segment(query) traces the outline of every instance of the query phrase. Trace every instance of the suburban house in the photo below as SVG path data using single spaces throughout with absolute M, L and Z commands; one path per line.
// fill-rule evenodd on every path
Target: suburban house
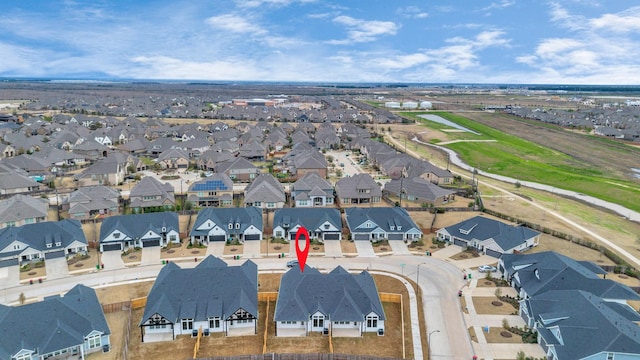
M 0 202 L 0 228 L 19 226 L 47 221 L 49 203 L 47 199 L 33 197 L 28 195 L 16 194 L 7 199 Z
M 346 206 L 366 204 L 373 204 L 381 202 L 382 192 L 380 187 L 368 173 L 360 173 L 349 177 L 345 177 L 338 180 L 335 187 L 337 197 L 342 205 Z
M 413 158 L 415 159 L 411 159 L 403 171 L 402 177 L 411 178 L 419 177 L 438 185 L 445 185 L 453 183 L 454 177 L 452 173 L 448 170 L 439 168 L 427 161 L 420 160 Z
M 110 349 L 110 330 L 101 305 L 94 289 L 78 284 L 73 287 L 62 296 L 58 295 L 46 297 L 41 301 L 18 306 L 12 306 L 0 305 L 0 358 L 15 360 L 57 359 L 84 359 L 89 354 L 101 351 L 107 353 Z M 27 318 L 38 322 L 39 326 L 34 326 L 32 321 L 25 321 Z
M 295 240 L 297 231 L 301 227 L 306 228 L 310 238 L 321 241 L 328 240 L 341 240 L 342 223 L 341 219 L 341 215 L 338 209 L 320 208 L 283 208 L 277 210 L 274 215 L 273 222 L 273 238 L 283 238 L 289 240 Z
M 346 221 L 353 240 L 362 240 L 377 241 L 386 239 L 391 240 L 417 241 L 422 238 L 423 233 L 416 223 L 412 219 L 405 209 L 398 207 L 385 207 L 357 208 L 354 207 L 345 209 Z
M 618 282 L 600 277 L 606 275 L 605 271 L 594 263 L 586 261 L 577 261 L 566 256 L 553 252 L 543 252 L 528 254 L 505 254 L 500 259 L 498 265 L 504 276 L 517 291 L 520 297 L 524 299 L 552 290 L 565 290 L 576 289 L 586 291 L 600 297 L 604 300 L 623 303 L 629 300 L 640 300 L 640 296 L 628 287 Z
M 235 182 L 250 182 L 262 172 L 257 167 L 247 160 L 241 157 L 239 157 L 218 164 L 215 171 L 219 173 L 224 173 Z
M 268 173 L 258 175 L 245 189 L 244 194 L 244 206 L 247 207 L 270 208 L 281 208 L 284 206 L 286 198 L 283 186 L 274 176 Z
M 229 206 L 233 206 L 233 182 L 225 173 L 214 173 L 209 176 L 201 180 L 195 182 L 190 185 L 187 192 L 187 200 L 198 207 L 206 207 L 210 206 L 214 207 Z
M 300 178 L 294 183 L 291 186 L 291 196 L 296 208 L 297 207 L 317 207 L 321 206 L 334 205 L 334 190 L 333 186 L 316 172 L 309 172 Z
M 401 198 L 410 201 L 419 202 L 420 204 L 439 205 L 447 203 L 454 198 L 455 191 L 442 188 L 435 184 L 427 180 L 417 177 L 418 178 L 404 179 L 394 179 L 388 182 L 384 185 L 383 194 L 390 195 L 399 198 L 401 193 Z
M 522 314 L 528 326 L 537 332 L 538 342 L 546 353 L 546 359 L 562 360 L 571 359 L 596 359 L 600 360 L 619 359 L 640 359 L 640 332 L 638 328 L 640 316 L 634 308 L 626 304 L 607 301 L 586 291 L 578 290 L 551 290 L 521 302 Z
M 263 225 L 262 210 L 254 207 L 238 208 L 212 208 L 208 207 L 199 211 L 189 236 L 192 242 L 198 242 L 203 243 L 213 241 L 229 241 L 236 240 L 240 241 L 251 240 L 262 240 Z
M 483 216 L 477 216 L 453 225 L 437 230 L 436 233 L 439 240 L 448 242 L 458 246 L 475 248 L 482 253 L 488 255 L 495 257 L 499 257 L 503 254 L 508 254 L 516 252 L 524 251 L 537 245 L 539 240 L 540 233 L 523 226 L 513 226 L 500 221 L 487 218 Z
M 91 186 L 77 189 L 61 202 L 61 210 L 67 212 L 70 218 L 79 220 L 92 219 L 99 217 L 120 215 L 119 206 L 120 192 L 114 189 L 106 186 Z
M 188 152 L 181 149 L 173 148 L 168 150 L 161 153 L 156 160 L 162 169 L 187 169 L 189 165 L 190 158 Z
M 148 295 L 144 313 L 139 325 L 142 335 L 142 342 L 149 342 L 173 340 L 180 335 L 196 336 L 201 331 L 203 335 L 207 336 L 214 332 L 223 333 L 227 335 L 256 335 L 258 315 L 258 276 L 257 265 L 249 260 L 238 266 L 228 266 L 223 260 L 209 255 L 194 268 L 180 268 L 173 261 L 162 268 Z
M 329 334 L 333 337 L 360 337 L 366 332 L 372 332 L 383 336 L 385 316 L 381 301 L 374 280 L 368 272 L 364 271 L 357 275 L 348 273 L 345 269 L 339 266 L 326 274 L 322 274 L 316 269 L 306 266 L 303 273 L 299 268 L 295 267 L 286 272 L 281 279 L 274 317 L 276 324 L 276 336 L 306 336 L 311 332 L 317 332 Z
M 128 167 L 136 164 L 133 158 L 127 155 L 118 153 L 112 153 L 107 157 L 96 162 L 73 177 L 78 183 L 79 186 L 103 185 L 107 186 L 120 184 L 124 181 L 124 177 L 128 174 Z
M 179 244 L 180 240 L 179 225 L 178 214 L 173 212 L 157 212 L 159 213 L 138 214 L 114 216 L 105 218 L 100 229 L 100 251 L 112 251 L 116 250 L 121 251 L 131 248 L 139 247 L 166 246 L 169 242 Z
M 72 219 L 66 219 L 55 222 L 44 222 L 29 224 L 18 227 L 8 227 L 0 230 L 0 267 L 19 264 L 27 262 L 66 257 L 70 254 L 83 253 L 87 252 L 87 241 L 80 222 Z
M 0 195 L 6 195 L 26 193 L 31 193 L 43 189 L 45 186 L 29 177 L 25 171 L 7 163 L 2 162 L 0 165 Z
M 176 205 L 174 190 L 173 186 L 167 182 L 163 184 L 155 178 L 150 176 L 148 177 L 143 177 L 140 182 L 131 189 L 129 197 L 129 207 L 137 213 L 144 212 L 146 208 L 159 208 L 168 209 Z

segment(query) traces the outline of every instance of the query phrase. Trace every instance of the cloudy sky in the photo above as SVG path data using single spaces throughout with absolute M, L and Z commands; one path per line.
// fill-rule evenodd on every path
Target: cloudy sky
M 612 84 L 640 84 L 640 7 L 637 0 L 566 0 L 562 1 L 504 0 L 415 1 L 407 0 L 258 0 L 165 1 L 121 0 L 67 1 L 43 0 L 18 1 L 0 1 L 0 77 L 38 77 L 71 78 L 353 82 Z

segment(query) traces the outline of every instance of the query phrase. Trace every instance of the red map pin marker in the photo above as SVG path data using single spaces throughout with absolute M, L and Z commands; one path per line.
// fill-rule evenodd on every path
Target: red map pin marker
M 295 244 L 297 257 L 301 272 L 303 272 L 308 255 L 310 244 L 310 240 L 308 232 L 306 228 L 301 227 L 297 230 L 296 235 Z M 302 234 L 305 238 L 305 247 L 302 251 L 299 246 L 299 239 Z

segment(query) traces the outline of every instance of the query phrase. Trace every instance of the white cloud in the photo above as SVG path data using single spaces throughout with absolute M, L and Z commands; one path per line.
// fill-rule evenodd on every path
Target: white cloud
M 627 32 L 636 32 L 640 31 L 640 7 L 633 7 L 621 13 L 615 14 L 605 14 L 598 18 L 591 19 L 590 24 L 597 29 L 605 30 L 609 31 L 622 33 Z
M 279 7 L 285 7 L 290 5 L 294 3 L 312 3 L 318 0 L 236 0 L 236 5 L 241 8 L 257 8 L 266 6 Z
M 252 33 L 258 35 L 266 34 L 268 32 L 256 24 L 243 17 L 231 14 L 223 14 L 225 15 L 214 16 L 207 19 L 206 23 L 215 28 L 228 31 L 235 33 Z
M 343 40 L 331 40 L 326 43 L 337 45 L 341 45 L 374 41 L 379 37 L 385 35 L 395 35 L 400 27 L 393 22 L 387 21 L 369 21 L 358 19 L 348 16 L 343 15 L 333 19 L 333 22 L 343 25 L 348 28 L 348 38 Z
M 426 18 L 429 16 L 428 12 L 424 11 L 422 11 L 419 7 L 415 6 L 409 6 L 405 7 L 396 9 L 396 13 L 400 15 L 408 18 L 412 18 L 421 19 Z
M 515 4 L 515 0 L 501 0 L 498 2 L 493 2 L 489 5 L 479 10 L 482 11 L 487 11 L 497 9 L 503 9 L 511 6 Z

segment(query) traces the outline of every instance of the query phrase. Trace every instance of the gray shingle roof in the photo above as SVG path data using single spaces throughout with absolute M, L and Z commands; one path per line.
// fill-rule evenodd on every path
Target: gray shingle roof
M 30 197 L 32 196 L 18 194 L 13 196 L 6 200 L 0 202 L 0 224 L 12 221 L 19 221 L 31 218 L 40 218 L 44 217 L 46 219 L 48 211 L 49 205 L 48 201 L 46 199 Z
M 331 321 L 364 321 L 365 316 L 372 312 L 376 313 L 381 320 L 385 319 L 384 312 L 375 283 L 369 273 L 364 271 L 357 275 L 349 274 L 346 270 L 339 266 L 327 274 L 322 274 L 317 270 L 306 266 L 304 272 L 295 267 L 286 272 L 282 277 L 274 317 L 274 321 L 309 321 L 309 315 L 319 311 L 328 316 Z
M 640 328 L 632 321 L 637 321 L 637 317 L 627 318 L 612 307 L 612 303 L 605 302 L 600 298 L 586 292 L 577 290 L 559 290 L 546 292 L 531 299 L 527 300 L 527 308 L 537 321 L 545 325 L 537 329 L 547 343 L 553 344 L 559 359 L 583 359 L 602 352 L 607 353 L 640 354 Z M 560 341 L 554 334 L 557 330 L 560 334 Z M 554 328 L 553 332 L 549 330 L 550 326 Z
M 336 209 L 328 208 L 284 208 L 276 210 L 273 221 L 273 227 L 280 226 L 285 223 L 289 225 L 289 229 L 299 225 L 304 226 L 307 230 L 312 231 L 317 229 L 321 231 L 320 226 L 328 221 L 338 229 L 342 229 L 342 224 L 340 212 Z
M 178 214 L 174 212 L 161 212 L 157 213 L 137 214 L 113 216 L 105 218 L 100 229 L 100 241 L 117 229 L 130 239 L 140 239 L 147 231 L 153 231 L 158 234 L 162 233 L 162 228 L 166 227 L 167 231 L 174 230 L 179 233 L 179 225 Z M 126 238 L 121 239 L 125 240 Z
M 526 240 L 539 235 L 540 233 L 523 226 L 514 226 L 503 223 L 499 221 L 480 216 L 476 216 L 469 219 L 445 228 L 446 231 L 453 236 L 468 241 L 475 239 L 482 241 L 492 239 L 505 251 L 513 248 L 525 242 Z
M 211 317 L 219 317 L 226 319 L 240 308 L 258 318 L 258 302 L 257 298 L 258 282 L 257 265 L 249 260 L 238 266 L 229 266 L 223 261 L 210 255 L 194 268 L 181 268 L 171 262 L 161 270 L 148 296 L 144 314 L 140 323 L 144 322 L 156 313 L 174 323 L 184 318 L 190 318 L 196 321 L 203 321 Z
M 436 201 L 438 199 L 455 193 L 455 191 L 442 188 L 435 184 L 434 184 L 427 180 L 420 178 L 412 178 L 410 179 L 394 179 L 385 184 L 384 190 L 395 194 L 399 194 L 401 190 L 405 194 L 412 196 L 420 200 Z
M 198 230 L 199 227 L 207 221 L 210 220 L 215 224 L 226 230 L 228 233 L 235 234 L 243 233 L 248 227 L 252 225 L 262 232 L 263 227 L 262 210 L 255 207 L 239 208 L 214 208 L 208 207 L 199 211 L 196 219 L 190 233 L 190 236 L 200 236 L 208 234 L 209 230 Z M 240 229 L 235 229 L 234 225 L 232 230 L 227 228 L 229 223 L 240 223 Z
M 353 207 L 345 209 L 346 219 L 350 232 L 366 233 L 374 231 L 378 227 L 387 232 L 406 232 L 413 228 L 420 231 L 419 227 L 411 218 L 407 211 L 403 208 L 399 207 L 387 207 L 357 208 Z M 375 225 L 369 228 L 362 226 L 368 221 L 372 221 Z M 401 231 L 397 230 L 398 225 L 401 226 Z M 391 230 L 392 224 L 396 230 Z
M 284 188 L 274 176 L 270 174 L 259 174 L 245 189 L 244 195 L 245 193 L 244 203 L 253 203 L 257 201 L 264 202 L 285 202 L 285 197 Z
M 23 349 L 33 350 L 37 349 L 40 355 L 82 344 L 85 337 L 95 330 L 109 336 L 110 331 L 101 306 L 94 290 L 79 283 L 62 297 L 50 297 L 40 302 L 14 307 L 0 305 L 0 358 L 8 359 Z M 34 326 L 33 321 L 24 321 L 28 319 L 37 320 L 39 326 Z
M 50 251 L 63 249 L 76 241 L 87 244 L 87 242 L 80 222 L 72 219 L 67 219 L 56 222 L 43 222 L 31 224 L 27 224 L 19 227 L 11 227 L 0 229 L 0 250 L 5 248 L 17 240 L 26 244 L 32 248 L 41 251 Z M 55 245 L 58 241 L 61 245 L 59 246 Z M 51 247 L 46 246 L 51 243 Z
M 336 184 L 336 191 L 337 195 L 340 200 L 344 199 L 372 197 L 382 197 L 382 192 L 380 187 L 369 174 L 364 173 L 360 173 L 352 176 L 340 179 Z M 358 190 L 367 190 L 367 189 L 371 191 L 368 193 L 362 193 Z

